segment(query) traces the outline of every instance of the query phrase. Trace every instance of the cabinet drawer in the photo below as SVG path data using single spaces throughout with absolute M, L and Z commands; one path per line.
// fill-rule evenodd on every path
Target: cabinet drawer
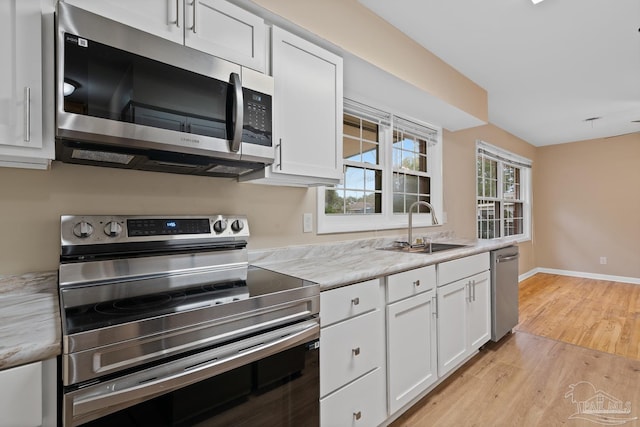
M 435 266 L 428 266 L 388 276 L 387 279 L 387 299 L 388 303 L 394 302 L 426 291 L 432 289 L 436 286 L 436 270 Z
M 320 314 L 321 326 L 327 326 L 332 324 L 373 310 L 380 307 L 380 279 L 376 279 L 323 292 L 321 292 Z
M 320 401 L 320 419 L 322 427 L 376 426 L 382 423 L 386 418 L 385 374 L 383 368 L 379 368 L 360 379 Z
M 367 314 L 321 329 L 320 336 L 320 395 L 324 396 L 374 369 L 383 365 L 384 345 L 384 332 L 383 315 L 380 309 Z
M 438 287 L 473 275 L 489 269 L 490 267 L 490 256 L 488 252 L 478 254 L 438 264 Z

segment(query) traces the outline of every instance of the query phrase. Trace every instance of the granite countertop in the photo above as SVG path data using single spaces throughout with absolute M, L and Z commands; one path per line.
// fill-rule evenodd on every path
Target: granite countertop
M 432 254 L 402 253 L 378 249 L 391 245 L 393 238 L 368 239 L 253 251 L 249 253 L 249 264 L 319 283 L 323 291 L 333 288 L 492 250 L 515 244 L 514 240 L 504 239 L 482 241 L 446 238 L 442 240 L 442 236 L 438 236 L 442 241 L 467 245 L 463 248 L 448 250 Z M 61 325 L 59 305 L 57 271 L 13 276 L 0 276 L 0 370 L 55 357 L 61 353 Z
M 0 370 L 16 366 L 48 359 L 59 355 L 61 350 L 60 315 L 58 300 L 58 284 L 57 271 L 52 272 L 36 273 L 15 276 L 0 276 Z
M 366 239 L 320 245 L 293 246 L 276 250 L 253 251 L 249 254 L 250 264 L 263 268 L 315 282 L 320 284 L 322 291 L 404 271 L 493 250 L 516 244 L 513 239 L 477 240 L 445 238 L 432 240 L 441 242 L 462 244 L 467 246 L 461 248 L 442 251 L 432 254 L 406 253 L 379 249 L 393 244 L 394 238 L 382 238 L 378 239 Z

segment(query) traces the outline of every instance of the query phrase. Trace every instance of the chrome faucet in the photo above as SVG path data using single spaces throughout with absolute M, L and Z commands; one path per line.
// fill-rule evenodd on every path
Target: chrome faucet
M 434 208 L 430 203 L 423 201 L 417 201 L 410 205 L 408 212 L 408 239 L 409 247 L 413 247 L 412 228 L 412 217 L 413 211 L 415 207 L 421 205 L 426 207 L 430 209 L 431 216 L 432 220 L 432 224 L 435 225 L 439 224 L 439 223 L 436 217 Z

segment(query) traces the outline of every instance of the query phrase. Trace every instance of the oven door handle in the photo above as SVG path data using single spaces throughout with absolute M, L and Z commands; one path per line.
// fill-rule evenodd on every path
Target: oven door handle
M 232 344 L 226 354 L 233 353 L 221 358 L 214 357 L 221 349 L 213 349 L 197 356 L 205 361 L 188 365 L 188 360 L 183 361 L 179 372 L 173 372 L 161 377 L 156 377 L 150 380 L 142 378 L 135 385 L 118 387 L 117 380 L 85 387 L 71 393 L 72 405 L 72 421 L 64 425 L 77 425 L 109 414 L 141 402 L 175 390 L 233 369 L 240 367 L 295 346 L 303 344 L 319 337 L 319 324 L 317 320 L 310 320 L 261 335 L 270 339 L 262 340 L 258 337 Z M 212 354 L 207 360 L 207 352 Z

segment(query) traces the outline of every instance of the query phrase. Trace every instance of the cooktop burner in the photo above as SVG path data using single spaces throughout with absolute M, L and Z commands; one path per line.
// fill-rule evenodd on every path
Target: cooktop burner
M 187 295 L 183 292 L 172 294 L 160 294 L 140 296 L 96 304 L 93 309 L 100 314 L 114 314 L 118 315 L 122 314 L 126 315 L 131 313 L 145 311 L 161 309 L 169 305 L 183 300 Z
M 199 284 L 195 286 L 182 288 L 171 291 L 164 290 L 160 292 L 67 308 L 65 312 L 66 333 L 71 334 L 175 313 L 215 306 L 230 304 L 269 293 L 301 287 L 309 283 L 300 279 L 252 266 L 248 266 L 246 280 L 242 280 L 218 283 Z

